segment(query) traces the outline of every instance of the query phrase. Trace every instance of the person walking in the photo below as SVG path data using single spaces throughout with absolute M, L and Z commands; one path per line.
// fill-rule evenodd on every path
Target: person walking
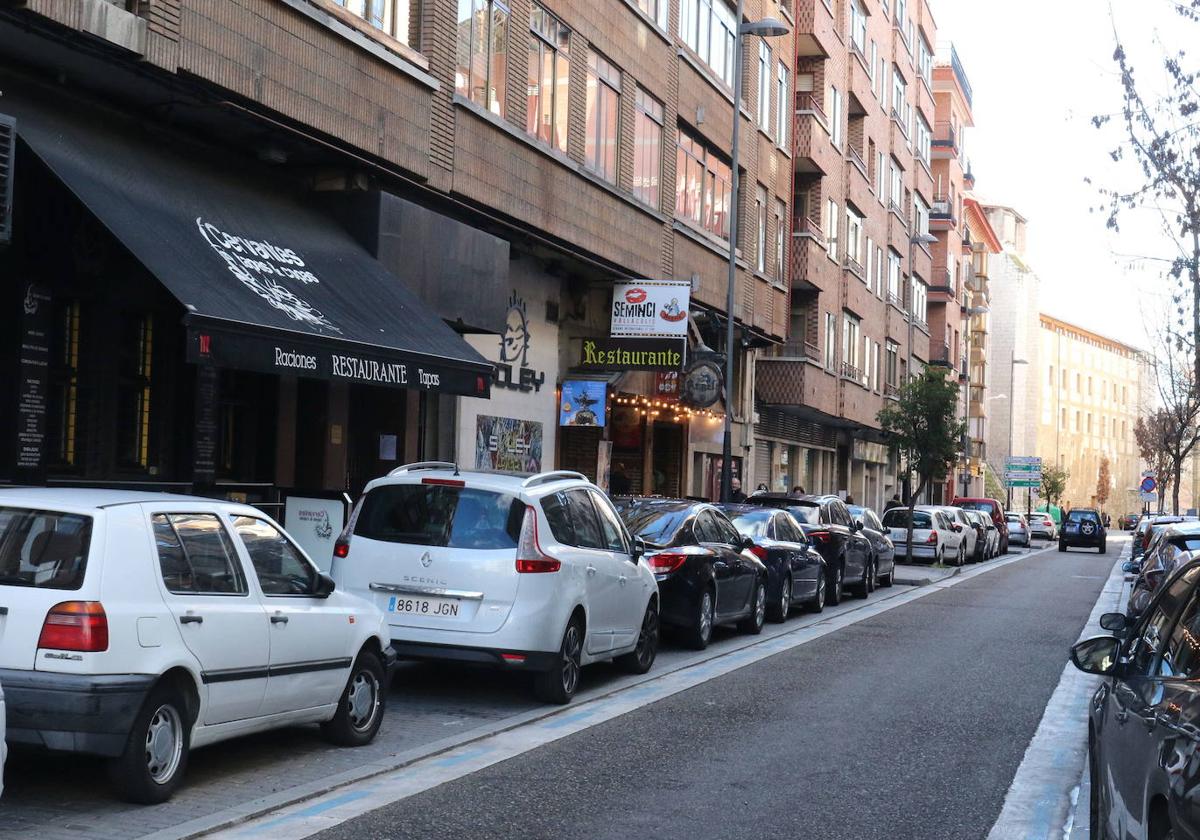
M 894 494 L 892 498 L 885 504 L 885 512 L 888 510 L 899 507 L 903 507 L 899 494 Z

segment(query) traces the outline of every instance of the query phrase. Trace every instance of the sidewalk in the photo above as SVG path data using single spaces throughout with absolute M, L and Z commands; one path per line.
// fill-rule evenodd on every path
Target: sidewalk
M 955 576 L 968 569 L 973 568 L 977 565 L 986 565 L 989 561 L 979 564 L 968 564 L 962 567 L 938 566 L 927 564 L 905 564 L 898 561 L 896 565 L 896 574 L 895 581 L 897 585 L 925 586 Z M 1014 547 L 1007 556 L 1022 555 L 1037 552 L 1051 543 L 1035 542 L 1032 548 Z

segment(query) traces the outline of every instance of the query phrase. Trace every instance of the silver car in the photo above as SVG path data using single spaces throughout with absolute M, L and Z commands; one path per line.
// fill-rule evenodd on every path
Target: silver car
M 7 750 L 6 741 L 6 721 L 4 695 L 2 686 L 0 686 L 0 797 L 2 797 L 3 791 L 4 770 Z
M 1031 536 L 1053 540 L 1057 539 L 1057 529 L 1054 520 L 1050 514 L 1042 512 L 1034 512 L 1028 516 L 1028 523 L 1031 532 Z
M 1011 512 L 1006 513 L 1006 520 L 1009 536 L 1009 541 L 1010 545 L 1017 544 L 1025 546 L 1030 546 L 1031 536 L 1031 529 L 1024 515 Z

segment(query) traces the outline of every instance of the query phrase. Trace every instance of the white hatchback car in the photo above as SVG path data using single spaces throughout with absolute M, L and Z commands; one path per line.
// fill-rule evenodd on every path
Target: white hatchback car
M 537 696 L 547 702 L 568 703 L 578 687 L 581 665 L 610 659 L 639 674 L 648 671 L 656 657 L 659 635 L 658 591 L 655 577 L 606 495 L 579 473 L 553 472 L 536 475 L 460 470 L 452 463 L 431 462 L 403 466 L 368 484 L 335 548 L 331 572 L 339 587 L 369 597 L 386 613 L 393 647 L 400 657 L 480 663 L 533 672 Z
M 320 722 L 325 736 L 339 745 L 365 745 L 375 737 L 384 713 L 389 669 L 394 663 L 382 614 L 370 602 L 335 589 L 274 521 L 253 507 L 193 497 L 115 491 L 41 488 L 0 490 L 0 680 L 8 696 L 8 742 L 110 757 L 110 775 L 121 794 L 133 802 L 153 803 L 167 800 L 182 780 L 190 748 L 274 727 Z
M 912 554 L 913 558 L 935 563 L 956 562 L 964 550 L 962 532 L 954 531 L 954 525 L 945 509 L 939 506 L 917 506 L 913 513 L 913 535 Z M 882 522 L 894 544 L 897 562 L 903 562 L 907 556 L 907 538 L 908 510 L 902 506 L 885 511 Z

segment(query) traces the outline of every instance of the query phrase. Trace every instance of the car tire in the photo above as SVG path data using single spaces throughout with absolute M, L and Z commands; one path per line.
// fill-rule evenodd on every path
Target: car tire
M 149 693 L 130 730 L 122 754 L 108 762 L 108 774 L 119 796 L 129 802 L 149 805 L 162 803 L 169 800 L 181 783 L 187 767 L 190 744 L 191 721 L 185 698 L 172 685 L 160 684 Z
M 955 566 L 960 568 L 964 566 L 966 562 L 966 558 L 965 545 L 961 543 L 956 555 Z
M 704 650 L 711 641 L 715 616 L 715 593 L 711 585 L 706 587 L 697 602 L 693 625 L 687 629 L 684 639 L 686 646 L 694 650 Z
M 1101 542 L 1099 549 L 1099 554 L 1106 554 L 1106 540 Z
M 342 693 L 333 718 L 321 726 L 322 736 L 329 742 L 339 746 L 352 747 L 365 746 L 374 740 L 381 725 L 386 706 L 387 682 L 385 669 L 378 656 L 370 651 L 362 651 L 355 662 L 345 688 Z
M 873 560 L 868 560 L 864 570 L 863 577 L 859 584 L 855 588 L 855 594 L 862 599 L 868 599 L 871 593 L 874 589 L 873 585 Z
M 534 678 L 534 691 L 536 698 L 543 702 L 558 705 L 564 705 L 570 702 L 577 690 L 580 680 L 584 630 L 578 618 L 572 618 L 565 629 L 555 663 L 550 669 L 537 673 Z
M 772 605 L 768 616 L 773 623 L 780 623 L 786 621 L 790 612 L 793 587 L 791 576 L 785 576 L 781 584 L 781 590 L 779 599 Z
M 651 668 L 656 657 L 659 643 L 660 631 L 658 610 L 656 602 L 652 599 L 647 605 L 636 646 L 634 650 L 615 659 L 616 664 L 625 671 L 638 675 L 647 673 Z
M 880 576 L 880 586 L 884 588 L 890 588 L 894 586 L 895 582 L 895 561 L 893 560 L 892 570 L 887 576 Z
M 1058 552 L 1067 552 L 1067 547 L 1064 541 L 1059 541 L 1058 546 Z
M 751 602 L 751 613 L 738 624 L 738 628 L 741 632 L 756 635 L 762 632 L 766 617 L 766 583 L 760 580 L 756 582 Z
M 828 582 L 826 598 L 826 604 L 832 606 L 836 606 L 840 604 L 843 597 L 844 575 L 844 561 L 839 561 L 836 565 L 831 578 Z
M 810 601 L 806 602 L 804 607 L 806 611 L 813 613 L 819 613 L 823 612 L 825 606 L 827 594 L 825 574 L 822 570 L 818 576 L 816 588 L 814 596 Z

